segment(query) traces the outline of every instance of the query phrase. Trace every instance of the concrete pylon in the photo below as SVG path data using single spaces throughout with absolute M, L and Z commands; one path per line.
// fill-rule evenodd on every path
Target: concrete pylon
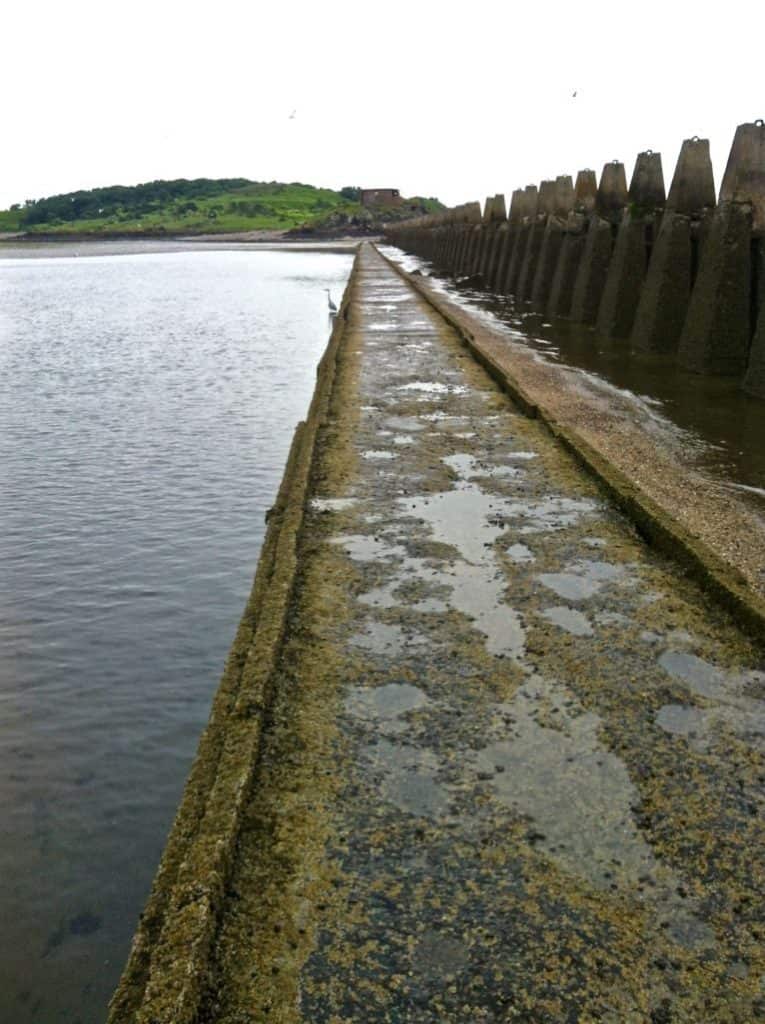
M 671 353 L 676 350 L 688 307 L 692 285 L 695 279 L 704 228 L 704 218 L 715 206 L 714 180 L 708 140 L 694 137 L 683 142 L 635 313 L 630 342 L 635 348 L 645 351 Z
M 683 142 L 665 206 L 666 211 L 696 217 L 704 208 L 713 209 L 716 204 L 714 181 L 708 140 L 695 136 Z
M 556 178 L 553 199 L 553 214 L 549 216 L 545 227 L 530 294 L 531 303 L 543 311 L 548 300 L 556 267 L 559 259 L 561 247 L 565 234 L 566 221 L 573 208 L 575 195 L 571 175 L 561 175 Z
M 629 199 L 624 164 L 615 160 L 604 165 L 596 197 L 596 213 L 602 218 L 619 222 L 623 209 L 627 206 Z
M 569 316 L 574 287 L 586 240 L 586 233 L 589 216 L 594 212 L 597 196 L 597 179 L 593 169 L 585 169 L 578 172 L 574 188 L 574 208 L 567 218 L 556 267 L 552 279 L 546 310 L 548 316 Z
M 697 372 L 743 377 L 747 370 L 750 349 L 762 303 L 763 285 L 756 278 L 763 268 L 762 236 L 765 231 L 765 123 L 758 121 L 737 127 L 721 187 L 719 204 L 709 228 L 678 347 L 678 358 L 681 365 Z
M 546 225 L 549 217 L 553 215 L 555 207 L 556 182 L 552 180 L 545 180 L 540 184 L 537 211 L 537 215 L 530 229 L 516 288 L 516 300 L 520 302 L 529 299 L 540 253 Z
M 464 204 L 462 236 L 455 267 L 455 275 L 459 276 L 464 273 L 470 258 L 470 252 L 475 228 L 480 225 L 482 217 L 480 202 L 474 201 Z
M 752 207 L 752 230 L 757 237 L 765 234 L 765 123 L 761 120 L 741 125 L 737 127 L 721 186 L 719 199 L 720 203 L 731 202 L 746 202 Z
M 498 252 L 494 272 L 488 285 L 495 291 L 502 291 L 507 269 L 517 235 L 518 228 L 522 220 L 525 201 L 525 193 L 523 189 L 517 189 L 512 192 L 510 207 L 506 224 L 499 228 Z
M 484 281 L 484 287 L 486 287 L 494 267 L 496 256 L 496 245 L 500 226 L 506 222 L 506 210 L 504 194 L 496 194 L 491 205 L 490 217 L 487 227 L 487 237 L 484 249 L 484 254 L 480 268 L 480 272 Z
M 752 211 L 748 204 L 739 202 L 724 202 L 718 206 L 713 216 L 678 344 L 678 363 L 693 372 L 729 376 L 743 376 L 746 370 L 752 333 L 750 304 Z
M 617 338 L 628 337 L 631 331 L 658 221 L 658 214 L 665 200 L 664 182 L 660 155 L 649 150 L 638 154 L 629 189 L 630 207 L 623 212 L 597 316 L 596 327 L 601 334 Z
M 529 235 L 536 218 L 538 202 L 538 190 L 536 185 L 528 185 L 525 189 L 523 220 L 519 227 L 517 237 L 509 263 L 503 288 L 505 293 L 514 293 L 517 286 L 518 277 L 522 266 Z
M 479 272 L 488 225 L 490 221 L 493 197 L 486 197 L 480 221 L 474 228 L 472 235 L 465 272 L 468 276 L 473 276 Z
M 598 189 L 596 174 L 594 170 L 587 168 L 578 172 L 574 188 L 574 210 L 588 215 L 594 211 L 596 206 Z
M 661 155 L 651 150 L 647 150 L 638 154 L 629 187 L 628 194 L 630 203 L 635 205 L 653 210 L 664 206 L 666 197 Z
M 628 202 L 628 193 L 624 165 L 616 160 L 603 167 L 596 200 L 596 210 L 590 220 L 587 231 L 587 237 L 578 270 L 571 303 L 571 318 L 578 322 L 590 324 L 595 323 L 611 259 L 616 233 L 616 227 Z

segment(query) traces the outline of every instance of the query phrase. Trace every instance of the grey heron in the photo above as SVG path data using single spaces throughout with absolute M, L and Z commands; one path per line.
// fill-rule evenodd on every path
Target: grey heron
M 333 301 L 331 297 L 330 290 L 327 288 L 324 289 L 327 294 L 328 302 L 328 306 L 330 313 L 337 313 L 337 307 Z

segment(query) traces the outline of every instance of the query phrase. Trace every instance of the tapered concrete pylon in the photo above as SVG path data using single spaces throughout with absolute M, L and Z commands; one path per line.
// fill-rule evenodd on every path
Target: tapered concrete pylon
M 563 241 L 568 214 L 572 211 L 574 202 L 574 189 L 571 176 L 563 175 L 556 177 L 554 197 L 554 214 L 547 219 L 530 296 L 533 305 L 543 311 L 548 300 Z
M 715 188 L 708 140 L 694 137 L 683 142 L 658 233 L 640 295 L 632 327 L 631 344 L 640 350 L 669 353 L 676 350 L 688 307 L 700 246 L 700 224 L 705 212 L 715 207 Z
M 709 140 L 695 136 L 683 142 L 665 206 L 666 211 L 691 216 L 699 216 L 701 211 L 706 208 L 714 208 L 716 204 L 714 180 L 709 147 Z
M 678 357 L 682 365 L 699 372 L 743 377 L 747 370 L 749 351 L 762 301 L 762 282 L 753 279 L 763 270 L 762 236 L 765 229 L 765 123 L 759 122 L 741 125 L 736 130 L 720 192 L 720 202 L 710 225 L 679 344 Z
M 492 197 L 486 197 L 480 223 L 473 232 L 469 257 L 465 272 L 471 276 L 479 273 L 482 261 L 494 201 Z
M 589 214 L 595 210 L 598 189 L 595 171 L 588 168 L 578 172 L 574 188 L 574 211 Z
M 505 199 L 503 194 L 496 194 L 493 199 L 490 211 L 490 218 L 487 225 L 487 237 L 484 249 L 484 253 L 479 271 L 484 279 L 484 287 L 488 286 L 489 280 L 494 268 L 494 264 L 497 256 L 496 247 L 500 225 L 506 222 L 506 214 Z
M 751 239 L 752 213 L 749 204 L 725 201 L 715 210 L 678 345 L 678 360 L 681 365 L 695 372 L 727 376 L 742 376 L 746 372 L 751 336 Z
M 575 195 L 571 175 L 559 175 L 555 180 L 553 196 L 553 208 L 552 212 L 556 217 L 565 218 L 574 207 Z
M 471 245 L 474 235 L 474 228 L 479 225 L 482 219 L 481 205 L 477 200 L 464 205 L 462 238 L 455 267 L 455 274 L 459 275 L 464 273 L 470 258 Z
M 629 200 L 624 164 L 616 160 L 604 165 L 596 198 L 596 211 L 598 215 L 606 219 L 618 221 Z
M 647 268 L 657 220 L 657 212 L 663 205 L 665 198 L 664 183 L 660 154 L 649 151 L 638 154 L 629 189 L 630 207 L 624 211 L 613 252 L 596 321 L 598 331 L 604 335 L 614 337 L 629 337 Z
M 517 282 L 525 253 L 529 233 L 536 218 L 538 202 L 538 188 L 534 185 L 528 185 L 524 191 L 524 198 L 523 219 L 519 228 L 512 254 L 508 266 L 503 288 L 505 293 L 514 293 L 517 286 Z
M 624 165 L 616 160 L 603 167 L 596 200 L 596 211 L 591 217 L 587 231 L 587 238 L 578 270 L 571 305 L 571 318 L 578 322 L 591 324 L 595 323 L 609 268 L 616 232 L 616 227 L 628 202 L 628 193 Z
M 719 198 L 720 203 L 729 202 L 746 202 L 752 206 L 752 229 L 756 236 L 765 234 L 765 122 L 759 120 L 754 122 L 741 125 L 737 127 L 722 183 Z
M 517 236 L 519 226 L 522 222 L 525 203 L 525 193 L 523 189 L 517 189 L 512 192 L 507 224 L 500 229 L 501 240 L 499 244 L 499 251 L 495 269 L 490 285 L 493 290 L 498 291 L 503 290 L 508 266 Z
M 664 206 L 666 196 L 663 173 L 661 155 L 651 150 L 647 150 L 638 154 L 629 187 L 628 194 L 630 203 L 646 208 L 653 209 Z
M 531 291 L 547 220 L 553 214 L 555 206 L 556 182 L 552 180 L 545 180 L 540 185 L 537 211 L 537 215 L 532 224 L 528 236 L 522 264 L 519 272 L 516 290 L 516 301 L 523 301 L 529 298 Z
M 549 316 L 568 316 L 570 312 L 574 287 L 585 244 L 588 219 L 595 209 L 597 194 L 597 179 L 593 169 L 585 169 L 578 172 L 574 188 L 574 208 L 566 220 L 564 234 L 550 288 L 546 311 Z

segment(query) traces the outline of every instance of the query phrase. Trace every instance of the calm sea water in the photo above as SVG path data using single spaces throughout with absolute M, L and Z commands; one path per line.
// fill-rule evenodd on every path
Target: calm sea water
M 305 414 L 329 328 L 324 287 L 338 300 L 350 270 L 351 255 L 242 251 L 136 252 L 87 258 L 0 259 L 0 987 L 0 1021 L 10 1024 L 94 1024 L 103 1020 L 158 861 L 256 567 L 266 511 L 275 496 L 294 427 Z

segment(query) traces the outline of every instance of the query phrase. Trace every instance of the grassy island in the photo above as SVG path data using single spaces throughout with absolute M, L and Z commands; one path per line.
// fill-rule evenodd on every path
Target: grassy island
M 361 207 L 358 188 L 326 189 L 300 183 L 256 182 L 245 179 L 200 179 L 161 180 L 132 186 L 113 186 L 78 191 L 15 204 L 8 210 L 0 212 L 0 233 L 17 232 L 36 237 L 103 237 L 191 235 L 257 231 L 317 235 L 373 233 L 382 223 L 444 208 L 438 200 L 418 197 L 403 200 L 402 205 L 371 210 Z

